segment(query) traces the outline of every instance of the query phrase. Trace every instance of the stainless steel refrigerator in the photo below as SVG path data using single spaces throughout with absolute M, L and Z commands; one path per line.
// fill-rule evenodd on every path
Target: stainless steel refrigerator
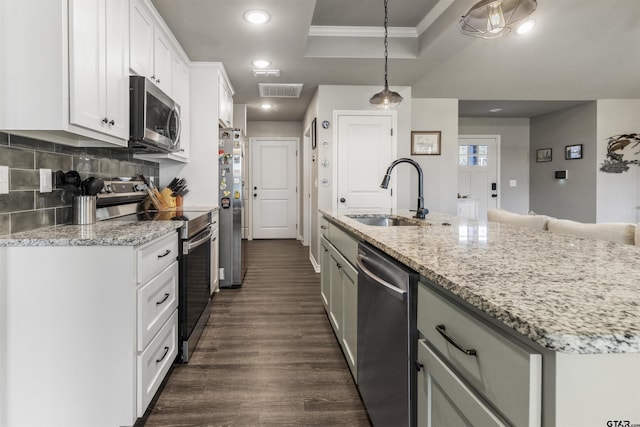
M 224 288 L 241 286 L 246 272 L 246 240 L 242 240 L 242 219 L 244 184 L 242 172 L 244 165 L 244 136 L 239 129 L 224 128 L 219 130 L 219 226 L 219 271 L 220 275 L 219 279 L 220 287 Z

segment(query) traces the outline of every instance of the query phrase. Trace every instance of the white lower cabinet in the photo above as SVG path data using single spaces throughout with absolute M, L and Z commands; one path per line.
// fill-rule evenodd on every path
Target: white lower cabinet
M 178 235 L 174 231 L 142 246 L 55 246 L 0 247 L 0 426 L 132 426 L 144 412 L 175 358 L 177 351 L 178 264 L 176 251 Z
M 505 334 L 427 285 L 420 283 L 418 287 L 418 332 L 425 339 L 419 340 L 418 363 L 423 365 L 419 375 L 418 390 L 419 400 L 418 413 L 419 425 L 439 426 L 462 425 L 511 425 L 535 427 L 541 425 L 542 379 L 542 355 Z M 460 422 L 453 422 L 455 416 L 460 417 Z
M 331 325 L 343 351 L 344 355 L 355 381 L 357 381 L 357 314 L 358 290 L 357 281 L 358 275 L 357 270 L 350 260 L 355 260 L 357 252 L 357 240 L 327 221 L 321 222 L 325 227 L 321 241 L 321 297 Z

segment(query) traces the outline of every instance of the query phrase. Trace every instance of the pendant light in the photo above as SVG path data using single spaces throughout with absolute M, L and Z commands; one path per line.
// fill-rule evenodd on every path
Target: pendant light
M 459 26 L 462 33 L 468 35 L 485 39 L 497 38 L 506 34 L 522 23 L 524 23 L 535 10 L 537 6 L 537 0 L 482 0 L 478 2 L 460 19 Z
M 384 79 L 384 88 L 381 92 L 377 93 L 371 98 L 369 102 L 379 108 L 384 109 L 388 109 L 395 108 L 404 99 L 399 93 L 389 90 L 388 81 L 388 0 L 384 0 Z

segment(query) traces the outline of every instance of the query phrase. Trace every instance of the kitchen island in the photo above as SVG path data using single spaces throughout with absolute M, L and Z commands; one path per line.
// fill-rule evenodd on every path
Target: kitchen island
M 178 230 L 183 221 L 133 222 L 106 221 L 88 225 L 61 225 L 0 237 L 0 409 L 0 426 L 60 425 L 71 426 L 132 425 L 142 415 L 177 355 L 178 327 Z
M 640 247 L 585 239 L 493 223 L 478 222 L 440 214 L 429 214 L 426 220 L 412 219 L 410 211 L 395 211 L 390 214 L 416 222 L 416 226 L 370 226 L 332 210 L 323 210 L 322 216 L 357 240 L 368 242 L 419 273 L 422 287 L 449 302 L 517 343 L 542 356 L 541 395 L 541 416 L 529 416 L 529 425 L 559 426 L 570 425 L 605 425 L 610 420 L 628 420 L 632 423 L 640 422 L 640 340 Z

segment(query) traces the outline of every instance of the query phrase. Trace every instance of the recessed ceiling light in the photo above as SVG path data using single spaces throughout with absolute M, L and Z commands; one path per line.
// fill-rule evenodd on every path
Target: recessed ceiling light
M 530 32 L 535 26 L 535 20 L 531 19 L 529 19 L 521 24 L 517 27 L 516 32 L 518 34 L 524 34 Z
M 492 108 L 494 109 L 490 109 L 489 112 L 494 113 L 496 113 L 502 111 L 502 108 Z
M 261 104 L 260 107 L 264 110 L 270 110 L 272 108 L 272 104 Z
M 244 19 L 248 22 L 254 24 L 264 24 L 270 20 L 270 15 L 266 12 L 262 10 L 256 10 L 250 10 L 244 13 Z
M 271 65 L 271 62 L 267 60 L 261 59 L 256 59 L 252 61 L 252 63 L 253 65 L 258 68 L 263 68 L 267 67 Z

